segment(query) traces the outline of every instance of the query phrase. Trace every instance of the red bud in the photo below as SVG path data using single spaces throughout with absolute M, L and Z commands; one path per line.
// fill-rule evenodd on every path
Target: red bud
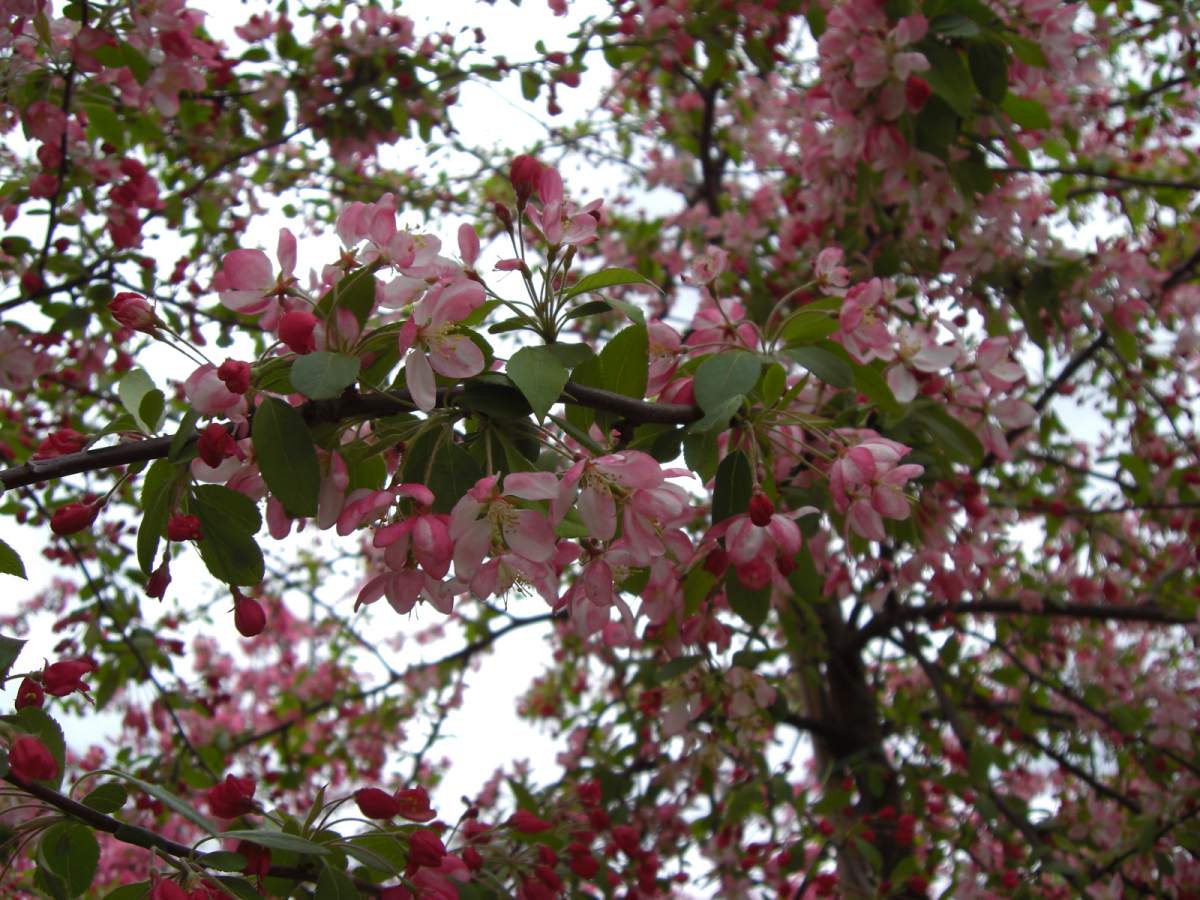
M 235 589 L 234 593 L 235 601 L 235 627 L 239 633 L 248 638 L 256 636 L 265 629 L 266 621 L 266 615 L 264 609 L 257 601 L 242 594 Z
M 775 512 L 775 507 L 770 498 L 760 491 L 755 491 L 749 502 L 749 514 L 754 526 L 765 527 L 770 521 Z

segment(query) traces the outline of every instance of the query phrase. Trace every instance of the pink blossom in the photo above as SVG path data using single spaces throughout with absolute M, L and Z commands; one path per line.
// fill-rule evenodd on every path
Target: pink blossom
M 205 364 L 196 369 L 184 383 L 184 392 L 190 404 L 202 415 L 224 415 L 230 418 L 241 418 L 245 416 L 247 407 L 244 395 L 231 392 L 219 376 L 217 368 L 211 364 Z
M 399 337 L 400 353 L 405 354 L 404 367 L 408 388 L 417 406 L 424 411 L 432 410 L 436 403 L 435 372 L 447 377 L 460 379 L 470 377 L 482 371 L 485 364 L 483 353 L 467 334 L 461 333 L 458 323 L 484 302 L 485 294 L 483 286 L 476 281 L 461 278 L 440 283 L 426 293 L 402 328 Z
M 832 466 L 830 472 L 830 491 L 838 512 L 848 512 L 847 522 L 851 529 L 867 539 L 882 541 L 886 539 L 882 518 L 905 519 L 910 515 L 909 502 L 903 491 L 904 484 L 924 472 L 923 465 L 897 463 L 912 450 L 904 445 L 869 431 L 858 432 L 858 443 L 848 449 Z
M 550 473 L 512 473 L 505 478 L 503 494 L 499 488 L 499 476 L 492 475 L 479 480 L 455 505 L 450 518 L 450 536 L 454 544 L 455 575 L 468 581 L 474 578 L 486 556 L 507 550 L 534 563 L 546 563 L 554 556 L 556 537 L 544 513 L 536 509 L 519 506 L 516 501 L 547 501 L 556 497 L 559 489 L 557 477 Z
M 290 293 L 295 281 L 293 274 L 297 256 L 296 238 L 287 228 L 280 229 L 276 255 L 281 269 L 277 277 L 269 260 L 264 251 L 239 249 L 225 254 L 217 280 L 220 302 L 232 311 L 249 315 L 262 315 L 277 307 L 278 299 Z

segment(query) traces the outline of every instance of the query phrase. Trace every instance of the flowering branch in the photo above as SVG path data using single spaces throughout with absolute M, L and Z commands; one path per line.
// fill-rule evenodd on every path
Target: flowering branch
M 44 460 L 35 460 L 0 471 L 0 484 L 5 490 L 92 471 L 97 471 L 166 458 L 175 437 L 167 435 L 68 454 Z M 568 382 L 558 401 L 613 413 L 634 424 L 686 424 L 700 419 L 704 413 L 695 405 L 643 401 L 598 388 L 588 387 Z M 351 391 L 335 401 L 310 401 L 299 408 L 309 424 L 323 424 L 349 419 L 380 418 L 413 409 L 415 404 L 407 390 L 398 390 L 383 394 L 361 395 Z M 463 387 L 452 387 L 438 390 L 439 403 L 450 404 L 463 394 Z M 198 438 L 193 435 L 188 441 L 189 446 Z

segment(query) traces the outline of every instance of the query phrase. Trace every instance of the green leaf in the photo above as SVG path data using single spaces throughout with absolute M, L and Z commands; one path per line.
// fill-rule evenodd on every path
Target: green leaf
M 300 413 L 288 404 L 276 398 L 267 398 L 254 414 L 252 425 L 252 443 L 262 476 L 272 493 L 293 517 L 310 517 L 316 514 L 320 482 L 320 472 L 315 448 L 310 433 Z
M 216 827 L 210 820 L 188 803 L 173 793 L 162 787 L 117 770 L 102 770 L 107 774 L 120 778 L 149 795 L 196 825 L 207 834 L 216 834 Z
M 813 310 L 803 309 L 790 316 L 784 323 L 780 333 L 785 342 L 791 345 L 808 344 L 824 339 L 838 330 L 839 324 L 836 315 Z
M 787 377 L 786 370 L 780 363 L 771 363 L 763 375 L 761 383 L 761 391 L 764 402 L 768 406 L 773 406 L 783 395 L 787 387 Z
M 552 406 L 557 402 L 570 374 L 549 346 L 533 346 L 518 350 L 509 361 L 505 372 L 521 391 L 540 420 L 544 419 Z
M 589 345 L 582 343 L 565 343 L 559 342 L 546 347 L 562 365 L 568 369 L 572 369 L 595 357 L 595 353 Z
M 1006 49 L 1003 45 L 990 41 L 972 43 L 968 48 L 967 55 L 971 75 L 980 93 L 985 99 L 998 104 L 1003 101 L 1008 91 L 1008 59 Z
M 369 869 L 387 875 L 398 875 L 403 869 L 403 863 L 398 865 L 390 860 L 368 848 L 349 841 L 344 841 L 334 845 L 335 849 L 341 850 Z
M 299 356 L 295 361 L 290 372 L 290 380 L 296 391 L 311 399 L 318 400 L 336 398 L 358 379 L 361 363 L 357 356 L 325 351 L 319 351 Z
M 345 276 L 339 281 L 322 297 L 317 306 L 317 314 L 331 321 L 337 309 L 348 309 L 354 315 L 360 326 L 365 324 L 375 306 L 376 296 L 375 268 L 371 266 L 364 266 Z
M 353 882 L 345 872 L 333 868 L 324 864 L 317 883 L 315 900 L 358 900 L 360 894 Z
M 0 683 L 6 678 L 19 655 L 26 642 L 23 640 L 0 635 Z
M 983 457 L 983 447 L 974 431 L 952 416 L 940 406 L 928 405 L 919 408 L 916 412 L 916 417 L 927 429 L 936 443 L 940 446 L 949 457 L 972 466 L 980 465 Z
M 431 510 L 440 513 L 449 513 L 462 497 L 484 474 L 476 460 L 460 445 L 456 443 L 446 442 L 436 453 L 429 479 L 425 483 L 435 495 L 435 500 Z
M 771 588 L 752 589 L 743 585 L 732 567 L 727 572 L 725 583 L 726 594 L 730 607 L 737 615 L 754 628 L 760 627 L 766 620 L 770 606 Z
M 1041 46 L 1033 40 L 1014 34 L 1009 34 L 1004 38 L 1012 48 L 1015 56 L 1023 63 L 1032 67 L 1043 68 L 1048 67 L 1048 61 Z
M 192 507 L 199 516 L 221 522 L 226 525 L 247 534 L 256 534 L 262 526 L 262 519 L 256 502 L 241 492 L 217 484 L 205 484 L 194 487 Z M 199 511 L 203 507 L 203 514 Z
M 141 497 L 142 517 L 137 538 L 137 553 L 139 565 L 144 573 L 148 575 L 153 571 L 157 548 L 172 507 L 179 470 L 168 461 L 159 459 L 152 464 L 143 481 Z
M 968 67 L 960 53 L 954 48 L 934 40 L 928 40 L 919 45 L 930 62 L 930 69 L 925 72 L 924 76 L 936 95 L 940 97 L 959 115 L 965 118 L 971 113 L 975 95 L 974 86 Z
M 672 659 L 660 666 L 656 666 L 652 671 L 652 681 L 656 684 L 663 684 L 671 681 L 686 673 L 705 660 L 703 656 L 685 656 Z
M 854 382 L 854 375 L 851 366 L 832 352 L 821 347 L 811 346 L 807 347 L 789 348 L 783 352 L 822 381 L 831 386 L 841 388 L 849 387 Z
M 730 398 L 700 419 L 688 426 L 688 431 L 694 435 L 704 435 L 724 430 L 746 399 L 744 395 L 739 395 Z M 700 472 L 700 470 L 693 467 L 695 471 Z M 685 451 L 687 447 L 685 438 Z
M 753 354 L 740 350 L 730 350 L 710 356 L 702 362 L 696 370 L 694 378 L 694 392 L 697 403 L 707 414 L 719 408 L 734 396 L 748 394 L 757 383 L 762 367 L 761 361 Z
M 151 433 L 156 433 L 161 429 L 164 418 L 165 408 L 165 397 L 161 390 L 156 389 L 147 393 L 142 399 L 139 405 L 138 418 L 147 425 Z
M 104 896 L 103 900 L 147 900 L 153 887 L 149 881 L 140 882 L 121 886 L 111 891 Z
M 241 829 L 221 832 L 218 837 L 231 840 L 245 840 L 260 846 L 305 855 L 327 855 L 331 852 L 328 847 L 298 836 L 281 832 L 250 829 Z
M 741 450 L 735 450 L 727 455 L 718 466 L 716 476 L 712 504 L 712 521 L 714 525 L 747 510 L 753 489 L 753 476 L 749 460 Z
M 100 852 L 99 845 L 90 828 L 83 824 L 63 822 L 50 826 L 43 834 L 38 847 L 38 860 L 61 881 L 67 897 L 79 897 L 89 888 L 96 872 Z
M 111 814 L 121 809 L 128 800 L 128 793 L 122 785 L 116 782 L 105 782 L 88 793 L 81 802 L 86 806 L 104 814 Z
M 224 890 L 240 900 L 262 900 L 262 895 L 252 883 L 245 878 L 233 876 L 217 876 L 216 880 Z
M 161 396 L 149 375 L 142 369 L 136 368 L 129 371 L 118 384 L 118 396 L 126 410 L 145 434 L 154 434 L 159 426 L 158 415 L 152 423 L 142 417 L 142 404 L 149 394 L 156 392 Z M 158 411 L 161 416 L 162 407 L 160 398 Z M 152 402 L 151 412 L 154 406 Z
M 1025 130 L 1045 130 L 1050 128 L 1052 123 L 1044 106 L 1035 100 L 1008 94 L 1002 104 L 1002 108 L 1016 125 Z
M 616 267 L 611 267 L 584 276 L 564 293 L 563 299 L 571 299 L 581 294 L 600 290 L 610 287 L 635 283 L 655 285 L 635 270 Z
M 189 409 L 184 416 L 172 440 L 169 450 L 167 460 L 173 463 L 179 462 L 184 455 L 189 446 L 189 441 L 195 430 L 196 424 L 201 416 L 195 409 Z
M 614 336 L 601 351 L 599 358 L 603 373 L 603 387 L 629 397 L 642 398 L 645 393 L 648 377 L 649 350 L 647 329 L 640 325 L 631 325 Z
M 885 416 L 898 416 L 901 411 L 901 407 L 882 374 L 874 366 L 868 365 L 855 365 L 853 369 L 854 385 L 859 392 L 868 397 Z
M 27 576 L 23 562 L 18 553 L 6 542 L 0 539 L 0 573 L 12 575 L 25 579 Z
M 969 38 L 977 36 L 981 33 L 980 25 L 968 17 L 955 13 L 935 17 L 929 24 L 929 31 L 946 37 L 962 37 Z
M 241 872 L 246 868 L 247 860 L 242 854 L 231 851 L 213 851 L 202 855 L 198 861 L 205 867 L 212 870 L 230 872 Z
M 931 96 L 917 115 L 915 123 L 916 141 L 919 148 L 944 159 L 947 157 L 950 145 L 954 143 L 958 135 L 959 117 L 948 103 L 936 96 Z
M 261 549 L 251 534 L 225 521 L 210 506 L 198 505 L 195 511 L 201 522 L 203 536 L 197 543 L 201 557 L 210 573 L 219 580 L 233 586 L 251 587 L 260 583 L 265 575 L 265 562 Z
M 607 313 L 613 311 L 613 306 L 608 302 L 604 300 L 595 300 L 586 302 L 571 310 L 565 317 L 566 320 L 571 320 L 599 314 Z
M 113 145 L 119 151 L 125 151 L 125 127 L 119 118 L 111 107 L 102 103 L 85 103 L 81 104 L 87 113 L 89 130 L 98 138 Z

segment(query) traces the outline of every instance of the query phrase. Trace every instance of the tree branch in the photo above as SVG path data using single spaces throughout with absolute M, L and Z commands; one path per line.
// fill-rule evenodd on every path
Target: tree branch
M 132 441 L 44 460 L 35 460 L 0 471 L 0 484 L 5 490 L 82 473 L 107 469 L 165 458 L 175 437 L 166 435 L 138 441 Z M 704 415 L 698 406 L 644 401 L 605 390 L 568 382 L 558 402 L 611 412 L 634 424 L 686 424 L 700 419 Z M 345 420 L 379 418 L 416 409 L 408 391 L 397 390 L 388 394 L 360 394 L 349 392 L 335 401 L 309 401 L 299 409 L 310 424 L 332 423 Z M 438 401 L 451 406 L 462 394 L 465 388 L 453 387 L 438 391 Z M 198 438 L 193 434 L 189 444 Z
M 1118 621 L 1171 625 L 1197 625 L 1197 618 L 1182 615 L 1152 605 L 1132 606 L 1119 606 L 1103 604 L 1060 603 L 1043 596 L 1041 609 L 1029 609 L 1017 601 L 991 598 L 966 603 L 950 604 L 941 603 L 916 606 L 898 606 L 877 616 L 858 633 L 859 647 L 873 639 L 885 636 L 894 628 L 908 622 L 935 620 L 944 616 L 981 615 L 1002 615 L 1040 617 L 1056 617 L 1105 622 Z

